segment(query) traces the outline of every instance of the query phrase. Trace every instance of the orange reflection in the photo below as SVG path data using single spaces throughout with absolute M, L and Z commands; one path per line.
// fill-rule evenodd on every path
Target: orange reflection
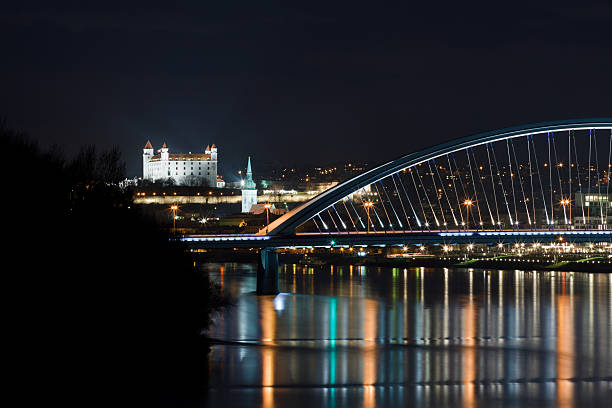
M 565 406 L 571 404 L 573 400 L 574 388 L 574 383 L 570 380 L 574 375 L 574 320 L 573 297 L 565 295 L 559 295 L 557 298 L 557 378 L 557 402 L 559 406 Z
M 262 407 L 274 407 L 273 393 L 274 377 L 274 350 L 268 346 L 264 346 L 261 351 L 262 355 Z M 276 315 L 274 309 L 273 296 L 266 296 L 260 298 L 262 341 L 265 343 L 272 343 L 275 337 L 276 323 Z
M 476 331 L 475 326 L 476 314 L 472 297 L 470 297 L 469 302 L 463 313 L 464 329 L 464 342 L 465 346 L 463 366 L 463 383 L 464 387 L 463 402 L 465 407 L 470 407 L 475 405 L 475 385 L 474 381 L 476 380 L 476 361 L 475 338 Z
M 365 310 L 364 317 L 364 340 L 366 343 L 364 347 L 363 358 L 363 376 L 364 394 L 363 407 L 370 408 L 376 406 L 375 391 L 374 385 L 376 381 L 376 365 L 377 357 L 375 341 L 376 341 L 378 326 L 378 320 L 377 316 L 378 312 L 378 302 L 371 300 L 364 300 L 364 306 Z
M 271 387 L 263 387 L 262 392 L 262 407 L 265 408 L 270 408 L 274 407 L 274 393 L 273 395 L 274 389 Z
M 375 384 L 376 380 L 376 349 L 375 342 L 377 334 L 377 325 L 378 321 L 377 317 L 378 309 L 378 302 L 371 300 L 365 300 L 364 303 L 365 312 L 364 325 L 364 342 L 365 340 L 363 359 L 363 385 L 366 386 Z
M 364 386 L 364 394 L 363 407 L 366 408 L 371 408 L 376 406 L 375 393 L 375 387 L 371 385 L 366 385 L 368 386 Z

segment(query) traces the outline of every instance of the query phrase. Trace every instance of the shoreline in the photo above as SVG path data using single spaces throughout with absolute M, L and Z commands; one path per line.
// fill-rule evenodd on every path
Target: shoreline
M 305 266 L 346 266 L 351 265 L 377 267 L 396 267 L 400 268 L 415 267 L 429 267 L 461 269 L 475 268 L 480 269 L 515 270 L 598 273 L 612 273 L 612 262 L 606 259 L 581 260 L 581 261 L 572 260 L 556 262 L 547 260 L 523 258 L 516 259 L 500 258 L 486 258 L 482 259 L 476 258 L 466 260 L 459 258 L 389 258 L 382 256 L 373 256 L 365 258 L 332 254 L 328 255 L 317 254 L 308 258 L 301 254 L 280 254 L 279 256 L 279 264 L 297 264 Z M 201 254 L 194 253 L 194 258 L 198 263 L 217 262 L 236 262 L 257 264 L 257 255 L 253 252 L 246 253 L 230 252 L 213 252 Z

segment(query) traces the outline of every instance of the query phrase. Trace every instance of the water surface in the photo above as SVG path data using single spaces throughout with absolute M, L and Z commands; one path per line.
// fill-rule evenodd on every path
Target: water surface
M 224 342 L 213 347 L 210 357 L 210 379 L 207 399 L 210 406 L 372 407 L 378 406 L 612 406 L 612 274 L 481 270 L 475 269 L 346 267 L 281 265 L 278 296 L 255 296 L 256 272 L 254 264 L 207 264 L 209 273 L 237 302 L 217 316 L 209 336 Z

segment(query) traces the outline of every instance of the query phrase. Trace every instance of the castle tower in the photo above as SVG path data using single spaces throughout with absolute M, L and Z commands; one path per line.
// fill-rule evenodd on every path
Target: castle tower
M 210 149 L 211 158 L 212 159 L 210 160 L 217 161 L 217 148 L 215 144 L 213 143 Z
M 149 173 L 147 164 L 153 156 L 154 152 L 154 150 L 152 144 L 148 140 L 143 150 L 143 179 L 150 179 L 151 175 Z
M 255 182 L 253 181 L 250 157 L 248 158 L 247 173 L 247 179 L 244 186 L 242 190 L 242 213 L 247 213 L 251 210 L 252 205 L 257 204 L 257 190 Z
M 160 159 L 163 161 L 168 161 L 169 159 L 169 150 L 167 147 L 166 143 L 164 142 L 161 149 L 161 154 Z

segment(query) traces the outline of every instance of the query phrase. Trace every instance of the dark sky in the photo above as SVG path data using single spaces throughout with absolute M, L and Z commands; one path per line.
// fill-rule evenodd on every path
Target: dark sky
M 382 6 L 383 2 L 293 2 L 227 1 L 177 2 L 17 1 L 0 6 L 0 113 L 12 127 L 24 130 L 44 144 L 60 143 L 70 155 L 81 145 L 93 143 L 103 148 L 118 143 L 127 160 L 129 175 L 141 175 L 141 149 L 149 138 L 156 148 L 165 141 L 173 151 L 198 151 L 211 142 L 219 146 L 222 175 L 229 176 L 252 155 L 254 168 L 275 163 L 323 163 L 343 159 L 381 162 L 442 141 L 487 130 L 533 122 L 571 118 L 612 116 L 612 6 L 609 1 L 568 3 L 540 1 L 522 2 L 435 2 Z

